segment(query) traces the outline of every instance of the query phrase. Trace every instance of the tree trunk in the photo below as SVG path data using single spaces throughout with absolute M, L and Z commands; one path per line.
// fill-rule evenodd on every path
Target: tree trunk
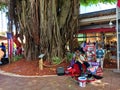
M 16 32 L 20 34 L 21 41 L 25 40 L 25 43 L 23 44 L 25 51 L 25 56 L 27 60 L 32 60 L 37 59 L 38 55 L 42 53 L 45 53 L 49 61 L 52 57 L 58 56 L 57 57 L 63 58 L 65 54 L 65 47 L 68 41 L 70 46 L 71 51 L 73 51 L 73 49 L 72 47 L 74 46 L 73 39 L 75 38 L 77 31 L 78 20 L 79 12 L 79 0 L 16 0 L 18 1 L 11 0 L 14 4 L 14 5 L 10 7 L 14 7 L 14 10 L 10 10 L 12 14 L 10 14 L 15 16 L 10 18 L 11 21 L 14 21 L 15 26 L 17 27 Z

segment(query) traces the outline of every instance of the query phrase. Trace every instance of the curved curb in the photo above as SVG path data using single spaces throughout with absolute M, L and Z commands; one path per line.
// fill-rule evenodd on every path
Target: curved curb
M 37 77 L 53 77 L 58 75 L 49 75 L 37 76 L 28 76 L 16 74 L 10 73 L 0 70 L 0 74 L 9 76 L 20 77 L 30 78 Z
M 0 74 L 3 75 L 11 76 L 16 77 L 31 78 L 40 77 L 54 77 L 59 75 L 48 75 L 36 76 L 28 76 L 16 74 L 7 72 L 0 70 Z M 115 69 L 110 69 L 104 68 L 104 70 L 113 70 Z

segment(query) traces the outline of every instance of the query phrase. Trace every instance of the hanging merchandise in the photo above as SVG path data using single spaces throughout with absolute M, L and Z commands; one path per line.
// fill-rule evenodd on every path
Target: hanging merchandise
M 95 44 L 89 44 L 91 45 L 86 45 L 85 50 L 86 50 L 86 54 L 88 61 L 92 62 L 90 61 L 96 61 L 95 58 L 96 54 L 94 53 L 96 53 L 96 49 L 94 45 Z

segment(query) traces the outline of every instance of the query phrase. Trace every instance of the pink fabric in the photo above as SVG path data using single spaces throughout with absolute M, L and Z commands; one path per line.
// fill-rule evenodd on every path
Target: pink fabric
M 117 5 L 120 9 L 120 0 L 117 1 Z

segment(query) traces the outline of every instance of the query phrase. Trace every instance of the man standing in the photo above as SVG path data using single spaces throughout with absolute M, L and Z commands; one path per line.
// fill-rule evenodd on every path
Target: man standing
M 96 53 L 97 63 L 98 61 L 100 65 L 103 70 L 103 63 L 104 59 L 103 61 L 104 57 L 104 51 L 100 45 L 99 45 L 97 50 L 96 48 Z

